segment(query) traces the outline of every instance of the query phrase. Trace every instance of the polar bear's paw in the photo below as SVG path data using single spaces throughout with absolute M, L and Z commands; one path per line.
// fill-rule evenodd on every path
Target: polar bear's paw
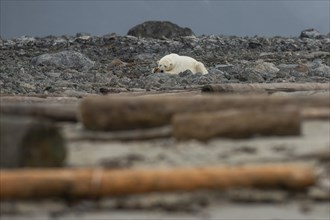
M 156 67 L 152 69 L 152 73 L 160 73 L 162 71 L 157 67 Z

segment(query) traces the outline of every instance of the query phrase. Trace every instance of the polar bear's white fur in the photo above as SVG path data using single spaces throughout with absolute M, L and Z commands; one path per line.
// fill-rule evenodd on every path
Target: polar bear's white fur
M 158 67 L 153 70 L 153 72 L 163 72 L 173 74 L 178 74 L 187 70 L 190 70 L 193 74 L 198 73 L 207 74 L 208 72 L 205 67 L 203 63 L 199 62 L 193 58 L 192 57 L 184 56 L 180 56 L 177 54 L 172 53 L 172 54 L 167 55 L 162 58 L 158 61 Z

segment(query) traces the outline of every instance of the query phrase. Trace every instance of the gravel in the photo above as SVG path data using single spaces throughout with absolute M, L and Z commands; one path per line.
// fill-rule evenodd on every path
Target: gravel
M 206 36 L 181 36 L 170 39 L 140 38 L 132 36 L 119 36 L 115 34 L 96 36 L 80 33 L 75 36 L 51 36 L 40 38 L 25 36 L 12 39 L 0 39 L 0 85 L 2 94 L 54 94 L 59 95 L 68 90 L 73 90 L 79 93 L 88 93 L 99 94 L 101 88 L 113 87 L 118 88 L 132 89 L 163 90 L 177 88 L 187 88 L 210 83 L 248 83 L 257 82 L 261 83 L 280 82 L 329 82 L 330 76 L 330 35 L 322 35 L 315 30 L 309 31 L 304 30 L 299 37 L 286 38 L 282 37 L 245 37 L 214 35 Z M 158 73 L 154 74 L 150 71 L 156 66 L 156 61 L 168 53 L 176 53 L 190 56 L 204 63 L 210 73 L 206 75 L 194 74 L 187 71 L 178 75 L 172 75 Z

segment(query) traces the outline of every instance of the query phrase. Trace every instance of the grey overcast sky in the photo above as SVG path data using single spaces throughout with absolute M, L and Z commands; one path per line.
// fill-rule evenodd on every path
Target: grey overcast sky
M 323 33 L 330 33 L 330 0 L 199 0 L 170 1 L 162 0 L 75 0 L 1 0 L 1 37 L 6 39 L 25 35 L 39 37 L 51 35 L 74 35 L 79 32 L 89 33 L 95 35 L 102 35 L 110 33 L 116 33 L 124 36 L 131 27 L 148 20 L 163 20 L 170 21 L 184 27 L 190 27 L 197 36 L 205 34 L 249 36 L 257 35 L 262 36 L 298 36 L 303 29 L 314 28 Z

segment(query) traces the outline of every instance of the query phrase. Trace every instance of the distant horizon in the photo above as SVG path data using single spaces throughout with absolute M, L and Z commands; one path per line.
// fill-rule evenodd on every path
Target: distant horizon
M 330 1 L 322 0 L 305 1 L 301 0 L 272 1 L 266 0 L 214 1 L 210 0 L 196 1 L 147 1 L 141 0 L 119 1 L 106 0 L 100 1 L 80 0 L 56 1 L 43 1 L 27 0 L 23 1 L 11 0 L 0 0 L 0 35 L 2 39 L 11 39 L 23 36 L 40 37 L 69 35 L 74 36 L 78 33 L 87 33 L 93 36 L 101 36 L 113 33 L 124 37 L 130 28 L 147 21 L 169 21 L 183 27 L 189 27 L 197 36 L 208 35 L 250 37 L 256 36 L 263 37 L 299 37 L 301 31 L 312 28 L 325 35 L 330 32 Z
M 12 37 L 8 38 L 5 38 L 0 35 L 0 38 L 3 40 L 7 40 L 16 39 L 24 37 L 41 38 L 53 37 L 57 37 L 57 38 L 66 36 L 73 37 L 74 37 L 79 34 L 85 34 L 94 37 L 102 37 L 104 36 L 113 34 L 119 36 L 130 36 L 127 34 L 119 34 L 114 32 L 110 33 L 98 34 L 94 34 L 86 32 L 76 32 L 78 33 L 70 34 L 57 34 L 59 35 L 50 34 L 42 36 L 23 35 L 19 36 Z M 205 34 L 197 35 L 195 34 L 196 37 L 209 36 L 215 36 L 234 37 L 232 36 L 239 37 L 243 37 L 241 38 L 247 37 L 251 38 L 256 37 L 261 37 L 270 38 L 275 37 L 292 38 L 299 37 L 302 31 L 309 29 L 316 29 L 314 30 L 318 31 L 317 29 L 310 27 L 312 28 L 309 28 L 302 30 L 294 36 L 292 35 L 288 36 L 278 35 L 268 36 L 260 35 L 254 34 L 256 35 L 242 35 L 222 34 Z M 319 32 L 323 35 L 329 35 L 330 33 L 330 32 L 326 33 Z M 186 27 L 181 27 L 184 28 Z

